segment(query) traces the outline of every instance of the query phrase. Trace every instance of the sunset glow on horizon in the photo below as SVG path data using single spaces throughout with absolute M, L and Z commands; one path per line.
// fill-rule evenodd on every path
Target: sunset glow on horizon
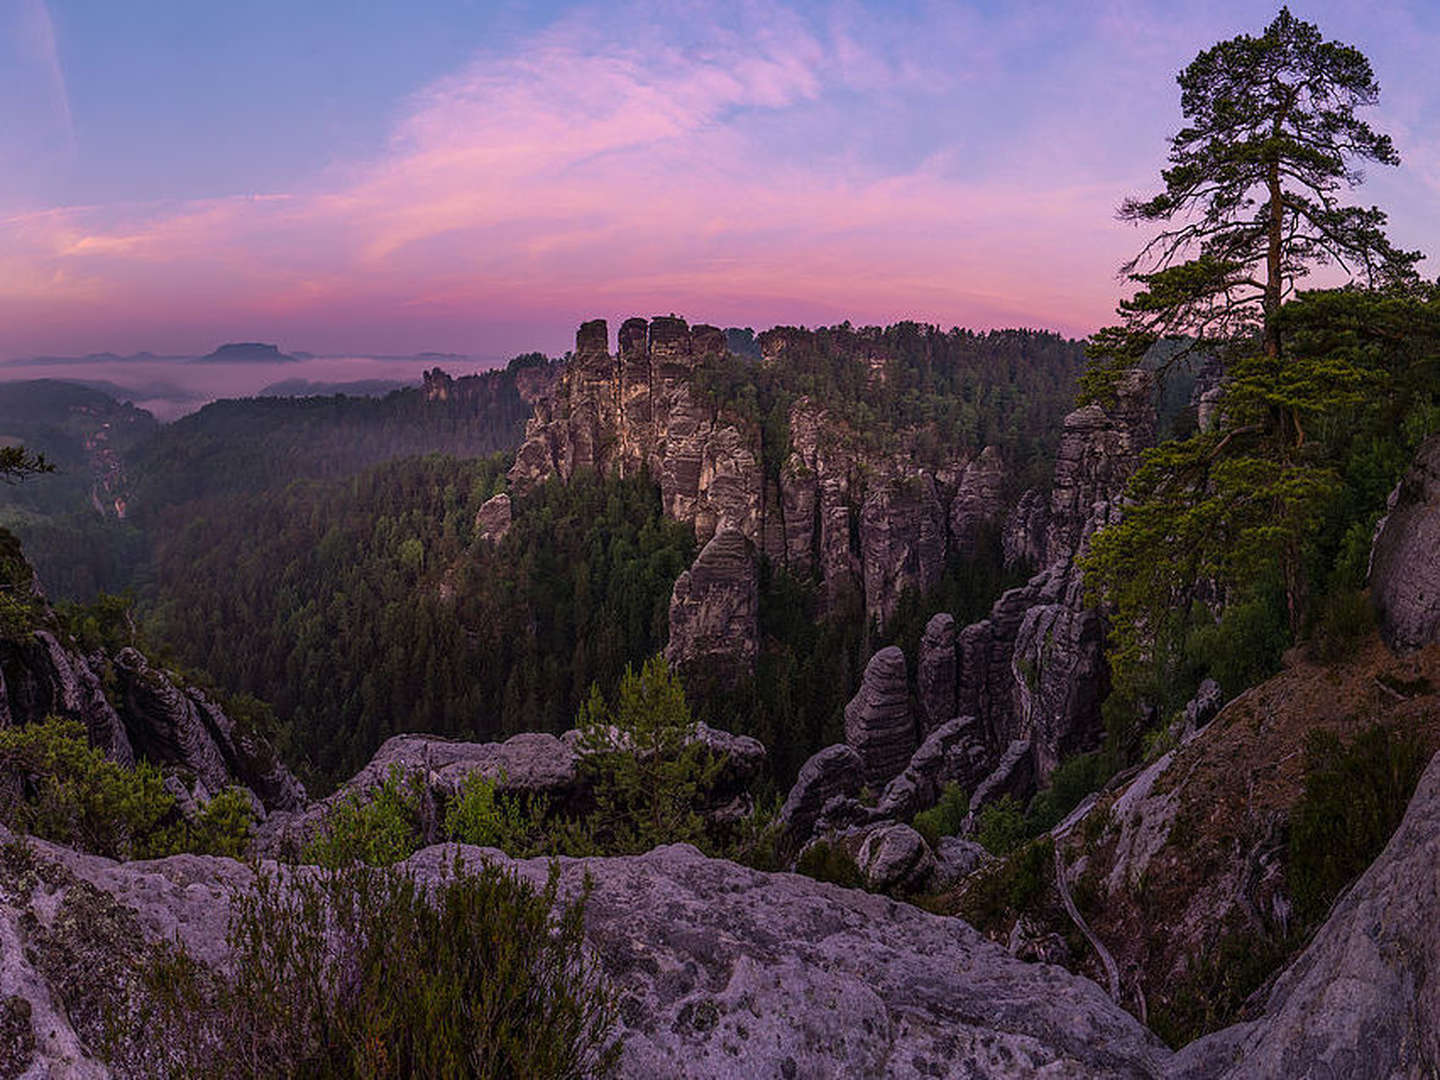
M 205 352 L 224 340 L 271 340 L 287 350 L 366 354 L 446 350 L 494 360 L 532 349 L 563 352 L 581 319 L 672 312 L 719 325 L 926 322 L 975 328 L 1030 325 L 1082 336 L 1108 320 L 1124 287 L 1115 274 L 1140 237 L 1113 214 L 1124 195 L 1153 190 L 1180 112 L 1174 74 L 1215 39 L 1263 29 L 1275 6 L 1232 2 L 1178 15 L 1165 4 L 1042 5 L 620 3 L 523 7 L 459 2 L 410 26 L 403 11 L 349 18 L 344 5 L 319 4 L 302 16 L 262 3 L 244 28 L 166 1 L 140 4 L 124 37 L 80 0 L 0 0 L 0 106 L 13 121 L 0 136 L 0 154 L 22 164 L 0 176 L 0 358 L 99 351 Z M 1351 200 L 1387 209 L 1396 244 L 1429 252 L 1422 274 L 1440 274 L 1440 81 L 1440 17 L 1428 2 L 1363 12 L 1334 3 L 1293 5 L 1296 14 L 1369 55 L 1383 91 L 1368 120 L 1393 135 L 1404 164 L 1373 171 Z M 266 52 L 280 25 L 310 51 L 295 60 Z

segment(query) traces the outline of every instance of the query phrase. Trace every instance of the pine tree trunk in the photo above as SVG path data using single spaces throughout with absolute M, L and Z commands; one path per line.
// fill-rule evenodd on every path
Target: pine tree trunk
M 1282 295 L 1283 196 L 1281 187 L 1278 160 L 1270 162 L 1268 180 L 1270 207 L 1268 230 L 1267 275 L 1263 305 L 1264 313 L 1264 344 L 1267 357 L 1277 360 L 1280 356 L 1280 337 L 1278 319 Z

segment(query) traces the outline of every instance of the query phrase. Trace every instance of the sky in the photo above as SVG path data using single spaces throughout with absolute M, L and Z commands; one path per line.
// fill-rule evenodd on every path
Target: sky
M 1251 2 L 909 3 L 641 0 L 623 3 L 329 0 L 0 0 L 0 358 L 109 352 L 206 353 L 224 340 L 256 340 L 342 357 L 442 350 L 494 361 L 531 349 L 562 353 L 585 318 L 674 313 L 721 325 L 931 322 L 947 327 L 1037 326 L 1080 336 L 1107 322 L 1124 288 L 1116 269 L 1145 238 L 1113 213 L 1124 196 L 1153 191 L 1180 116 L 1175 74 L 1203 48 L 1241 32 L 1260 33 L 1277 8 Z M 1357 198 L 1387 209 L 1395 242 L 1432 253 L 1426 276 L 1440 274 L 1440 4 L 1405 0 L 1379 5 L 1295 2 L 1292 11 L 1369 56 L 1383 92 L 1367 119 L 1396 139 L 1402 167 L 1373 167 Z

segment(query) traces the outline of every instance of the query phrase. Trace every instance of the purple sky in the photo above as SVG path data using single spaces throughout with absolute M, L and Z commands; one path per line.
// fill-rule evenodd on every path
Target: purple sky
M 1175 72 L 1216 39 L 1262 30 L 1277 8 L 1251 3 L 952 4 L 768 3 L 482 4 L 388 5 L 0 0 L 0 341 L 0 357 L 97 351 L 205 352 L 224 340 L 263 340 L 313 352 L 371 354 L 437 349 L 496 359 L 533 348 L 563 352 L 581 318 L 672 312 L 724 325 L 922 320 L 949 326 L 1043 326 L 1083 335 L 1108 320 L 1121 288 L 1114 271 L 1143 236 L 1113 218 L 1124 195 L 1153 189 L 1179 115 Z M 1291 10 L 1370 56 L 1384 93 L 1370 121 L 1394 136 L 1405 164 L 1375 171 L 1356 198 L 1388 209 L 1396 243 L 1440 254 L 1440 5 L 1429 1 L 1380 5 L 1298 3 Z

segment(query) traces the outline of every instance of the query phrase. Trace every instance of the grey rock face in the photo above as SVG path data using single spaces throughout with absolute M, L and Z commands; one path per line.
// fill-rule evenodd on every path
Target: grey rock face
M 1440 436 L 1433 436 L 1421 446 L 1408 472 L 1391 496 L 1389 510 L 1377 532 L 1371 552 L 1370 581 L 1372 599 L 1378 611 L 1382 636 L 1391 647 L 1398 650 L 1416 649 L 1440 640 Z
M 906 824 L 881 825 L 867 835 L 859 850 L 857 862 L 869 888 L 881 891 L 919 889 L 929 880 L 935 869 L 935 857 L 920 834 Z
M 944 510 L 932 476 L 924 474 L 895 477 L 874 486 L 866 495 L 860 511 L 860 533 L 866 614 L 884 625 L 894 616 L 901 594 L 910 588 L 922 592 L 934 587 L 943 572 L 947 547 Z
M 113 760 L 125 765 L 134 765 L 134 751 L 122 720 L 105 694 L 102 683 L 86 658 L 63 646 L 51 632 L 42 630 L 31 635 L 29 640 L 0 640 L 0 712 L 8 723 L 21 724 L 39 721 L 52 714 L 82 722 L 92 743 Z
M 226 713 L 200 689 L 178 687 L 165 672 L 151 666 L 141 653 L 129 648 L 121 650 L 111 661 L 118 686 L 119 709 L 137 754 L 157 763 L 175 763 L 195 773 L 195 794 L 200 801 L 208 800 L 233 782 L 251 788 L 266 809 L 293 811 L 305 806 L 305 789 L 268 747 L 255 738 L 240 735 Z
M 1067 415 L 1057 453 L 1045 545 L 1046 561 L 1051 564 L 1077 552 L 1098 513 L 1118 496 L 1139 461 L 1139 452 L 1154 441 L 1153 383 L 1148 373 L 1136 370 L 1128 374 L 1118 387 L 1116 401 L 1106 409 L 1097 404 L 1087 405 Z
M 815 824 L 827 804 L 836 797 L 852 797 L 860 792 L 865 780 L 863 759 L 855 749 L 845 744 L 835 744 L 821 750 L 808 759 L 801 768 L 777 819 L 777 824 L 792 843 L 798 845 L 808 839 Z
M 638 857 L 560 860 L 560 892 L 573 897 L 588 877 L 594 883 L 586 913 L 586 937 L 620 997 L 621 1076 L 639 1078 L 836 1077 L 1155 1077 L 1169 1052 L 1093 984 L 1056 967 L 1021 963 L 963 923 L 881 897 L 792 875 L 759 873 L 673 845 Z M 249 869 L 230 860 L 181 856 L 149 863 L 118 864 L 37 843 L 39 857 L 60 867 L 47 875 L 46 896 L 0 902 L 0 940 L 7 942 L 5 979 L 36 1004 L 35 1022 L 46 1031 L 35 1056 L 40 1075 L 90 1075 L 66 1011 L 52 1006 L 66 992 L 26 961 L 23 946 L 71 891 L 91 886 L 132 909 L 129 917 L 144 940 L 179 938 L 195 960 L 222 965 L 230 897 L 251 882 Z M 458 853 L 467 864 L 495 861 L 539 886 L 549 874 L 549 860 L 510 861 L 494 850 L 445 846 L 423 850 L 402 865 L 423 882 L 440 881 Z
M 736 672 L 751 672 L 759 650 L 759 571 L 752 545 L 740 531 L 727 527 L 705 545 L 692 567 L 678 578 L 672 590 L 669 619 L 670 635 L 665 654 L 670 664 L 681 667 L 700 662 Z
M 922 736 L 955 717 L 957 681 L 956 652 L 956 629 L 953 617 L 947 613 L 940 613 L 933 616 L 928 622 L 920 643 L 917 661 L 917 694 L 920 712 L 919 720 Z
M 1099 612 L 1084 607 L 1079 595 L 1080 573 L 1071 569 L 1062 574 L 1052 569 L 1038 588 L 1032 589 L 1037 603 L 1027 610 L 1016 636 L 1011 662 L 1014 681 L 1014 737 L 1030 740 L 1040 780 L 1046 779 L 1066 754 L 1093 746 L 1102 731 L 1100 705 L 1108 689 L 1108 671 L 1104 657 L 1102 624 Z
M 1021 797 L 1031 790 L 1034 782 L 1032 749 L 1027 740 L 1014 740 L 1006 749 L 995 768 L 975 789 L 970 798 L 970 809 L 973 813 L 1007 795 Z
M 1182 1077 L 1329 1076 L 1358 1078 L 1427 1077 L 1440 1071 L 1440 930 L 1440 758 L 1438 754 L 1428 765 L 1401 824 L 1379 858 L 1342 897 L 1312 942 L 1279 978 L 1267 998 L 1263 1019 L 1198 1040 L 1177 1057 L 1174 1075 Z
M 978 457 L 966 465 L 960 477 L 956 493 L 950 509 L 950 534 L 955 550 L 962 555 L 973 554 L 982 528 L 998 521 L 1004 511 L 1003 492 L 1006 476 L 1005 464 L 999 448 L 987 445 Z
M 487 500 L 477 511 L 474 524 L 476 533 L 481 539 L 497 544 L 508 532 L 512 523 L 512 513 L 511 500 L 508 494 L 501 492 Z
M 978 722 L 972 717 L 960 717 L 943 724 L 930 734 L 911 758 L 904 771 L 887 785 L 876 807 L 887 817 L 908 820 L 916 813 L 934 806 L 946 784 L 956 783 L 971 791 L 987 774 L 986 764 L 988 757 Z
M 936 865 L 932 881 L 936 888 L 950 888 L 994 860 L 992 855 L 980 844 L 953 836 L 947 836 L 940 839 L 934 850 Z
M 1022 565 L 1037 569 L 1044 567 L 1046 560 L 1045 544 L 1048 524 L 1049 505 L 1044 495 L 1036 489 L 1028 489 L 1006 516 L 1002 532 L 1003 563 L 1007 569 Z
M 878 791 L 904 768 L 915 748 L 915 724 L 910 710 L 908 680 L 904 653 L 897 647 L 891 646 L 877 651 L 867 665 L 859 691 L 845 709 L 845 741 L 858 752 L 864 764 L 866 782 Z

